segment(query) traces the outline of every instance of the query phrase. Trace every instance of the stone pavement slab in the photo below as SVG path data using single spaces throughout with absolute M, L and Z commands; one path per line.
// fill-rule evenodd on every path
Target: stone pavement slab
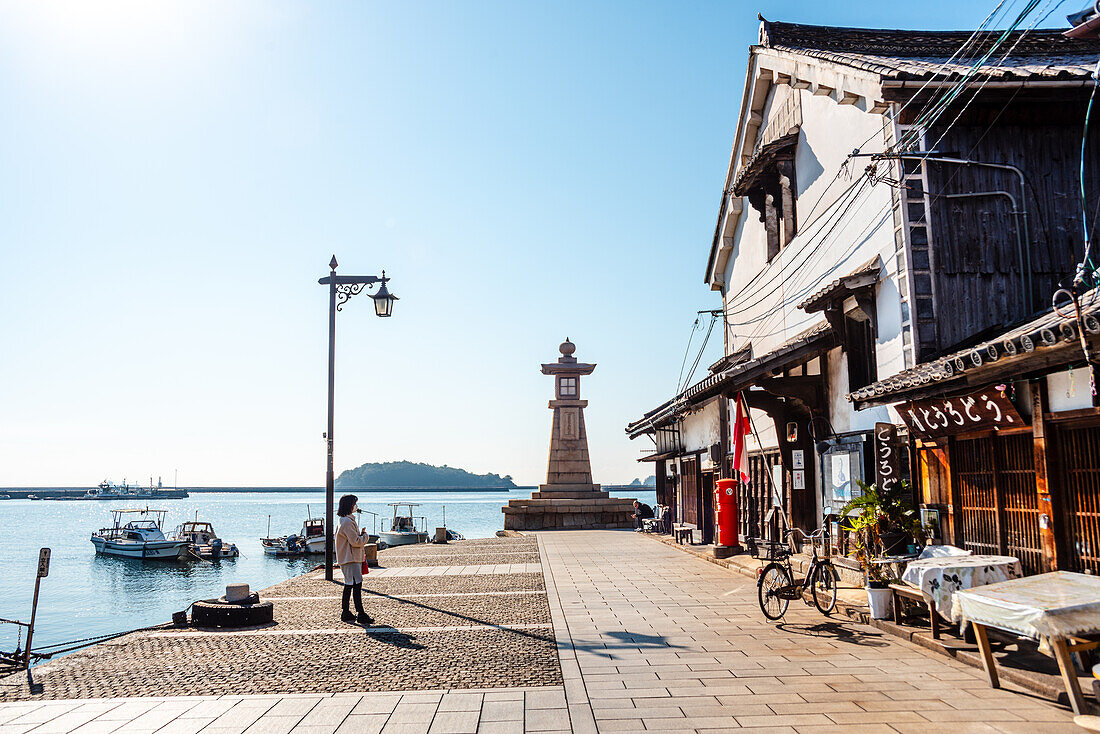
M 823 616 L 810 607 L 793 603 L 782 622 L 768 622 L 759 611 L 755 582 L 744 576 L 627 531 L 538 532 L 555 629 L 561 656 L 568 705 L 588 705 L 599 731 L 686 731 L 853 732 L 1002 731 L 1026 723 L 1028 733 L 1071 731 L 1072 716 L 1068 709 L 1029 694 L 990 689 L 982 672 L 856 622 Z M 570 665 L 576 665 L 580 686 L 570 686 Z

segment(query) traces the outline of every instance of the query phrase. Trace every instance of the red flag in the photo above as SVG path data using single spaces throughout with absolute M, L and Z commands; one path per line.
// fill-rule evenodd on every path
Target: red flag
M 738 393 L 736 401 L 735 418 L 732 428 L 733 448 L 733 468 L 742 483 L 748 483 L 750 478 L 747 450 L 747 441 L 751 428 L 748 411 L 742 400 L 742 394 Z

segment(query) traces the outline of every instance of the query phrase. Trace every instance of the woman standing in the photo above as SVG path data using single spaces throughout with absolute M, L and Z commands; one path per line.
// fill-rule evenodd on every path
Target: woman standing
M 351 494 L 340 497 L 337 513 L 339 517 L 335 534 L 335 546 L 337 561 L 343 574 L 344 582 L 341 619 L 345 622 L 372 625 L 375 621 L 363 610 L 362 599 L 362 565 L 365 559 L 364 550 L 367 541 L 364 533 L 359 530 L 356 521 L 352 515 L 357 511 L 357 497 Z M 357 615 L 353 615 L 350 609 L 350 603 L 353 596 Z

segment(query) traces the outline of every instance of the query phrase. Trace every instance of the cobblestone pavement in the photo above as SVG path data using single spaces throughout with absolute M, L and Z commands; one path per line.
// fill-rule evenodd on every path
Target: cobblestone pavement
M 767 623 L 758 608 L 754 581 L 629 531 L 579 531 L 539 534 L 547 560 L 552 612 L 558 604 L 571 642 L 572 654 L 563 651 L 562 666 L 570 708 L 589 706 L 600 732 L 653 730 L 714 732 L 725 729 L 776 734 L 823 732 L 963 733 L 976 732 L 1079 732 L 1067 710 L 1032 695 L 990 688 L 983 672 L 859 624 L 825 618 L 814 609 L 793 603 L 783 623 Z
M 341 585 L 325 581 L 320 570 L 291 580 L 260 593 L 274 603 L 276 624 L 252 630 L 160 630 L 129 635 L 36 667 L 33 678 L 45 688 L 41 695 L 32 695 L 18 676 L 0 682 L 0 700 L 145 696 L 230 695 L 265 693 L 318 693 L 560 685 L 561 676 L 535 538 L 481 540 L 382 551 L 379 562 L 385 567 L 398 558 L 403 563 L 367 574 L 364 585 L 364 605 L 380 626 L 367 629 L 339 622 Z M 525 573 L 501 573 L 516 568 Z

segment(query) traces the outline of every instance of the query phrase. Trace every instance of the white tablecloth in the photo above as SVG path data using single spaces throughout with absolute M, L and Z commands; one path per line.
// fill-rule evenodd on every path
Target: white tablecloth
M 956 607 L 967 620 L 1008 630 L 1025 636 L 1062 638 L 1100 632 L 1100 577 L 1063 571 L 1059 571 L 1006 581 L 959 592 L 956 596 Z
M 956 592 L 1021 577 L 1023 572 L 1016 557 L 993 555 L 971 555 L 937 557 L 910 561 L 902 577 L 904 581 L 920 589 L 926 598 L 934 602 L 940 614 L 957 623 L 962 617 L 955 601 Z

